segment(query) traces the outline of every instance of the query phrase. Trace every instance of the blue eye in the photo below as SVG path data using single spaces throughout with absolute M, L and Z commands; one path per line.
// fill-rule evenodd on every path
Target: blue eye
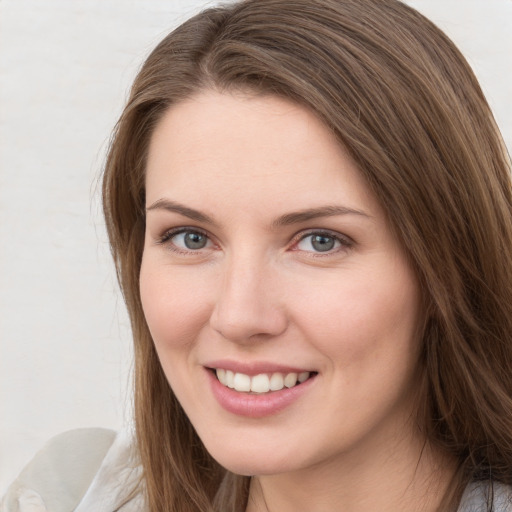
M 333 235 L 322 233 L 310 233 L 302 238 L 297 244 L 297 248 L 302 251 L 322 253 L 328 252 L 338 248 L 342 245 L 341 240 Z
M 207 235 L 201 232 L 192 230 L 180 230 L 182 231 L 168 233 L 162 238 L 162 243 L 169 242 L 178 249 L 189 251 L 197 251 L 209 247 L 211 242 Z

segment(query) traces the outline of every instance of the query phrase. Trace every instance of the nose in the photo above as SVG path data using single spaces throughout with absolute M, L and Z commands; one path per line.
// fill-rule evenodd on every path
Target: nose
M 276 278 L 277 269 L 273 269 L 271 265 L 253 257 L 233 258 L 225 264 L 216 298 L 210 321 L 211 327 L 226 339 L 239 343 L 250 342 L 272 338 L 281 334 L 287 329 L 287 315 L 281 299 L 283 295 L 278 285 Z

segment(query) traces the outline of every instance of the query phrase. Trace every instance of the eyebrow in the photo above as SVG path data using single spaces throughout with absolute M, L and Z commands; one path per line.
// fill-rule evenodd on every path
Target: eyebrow
M 199 211 L 185 206 L 173 201 L 166 199 L 159 199 L 150 206 L 146 208 L 146 211 L 161 210 L 165 210 L 171 212 L 177 213 L 184 216 L 196 221 L 212 225 L 216 225 L 215 221 L 207 215 Z
M 274 229 L 279 227 L 297 224 L 318 218 L 342 215 L 356 215 L 370 218 L 370 216 L 363 211 L 338 205 L 329 205 L 320 207 L 311 208 L 285 214 L 279 217 L 272 222 L 271 227 Z M 213 218 L 197 210 L 168 199 L 159 199 L 148 207 L 147 206 L 146 211 L 161 210 L 177 213 L 196 221 L 212 225 L 217 225 Z
M 370 216 L 363 211 L 338 205 L 329 205 L 320 207 L 303 210 L 282 215 L 272 223 L 272 227 L 276 228 L 277 227 L 286 226 L 300 223 L 311 220 L 316 218 L 343 215 L 356 215 L 370 218 Z

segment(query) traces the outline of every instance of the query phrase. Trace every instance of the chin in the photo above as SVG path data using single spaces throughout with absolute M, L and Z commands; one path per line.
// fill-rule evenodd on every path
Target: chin
M 246 446 L 241 446 L 239 450 L 233 450 L 232 446 L 228 450 L 224 450 L 217 447 L 212 450 L 208 450 L 210 454 L 219 464 L 232 473 L 244 476 L 269 475 L 285 473 L 297 469 L 298 461 L 294 461 L 289 454 L 278 455 L 272 450 L 270 455 L 266 450 L 256 449 L 248 450 Z
M 273 475 L 285 473 L 292 471 L 294 468 L 290 467 L 290 465 L 279 464 L 275 464 L 267 462 L 257 463 L 238 460 L 226 460 L 223 464 L 222 460 L 216 459 L 225 469 L 235 474 L 243 476 L 254 476 Z

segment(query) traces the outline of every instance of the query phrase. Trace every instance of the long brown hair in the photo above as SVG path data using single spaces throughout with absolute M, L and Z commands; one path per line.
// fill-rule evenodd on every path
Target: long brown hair
M 143 314 L 139 296 L 139 273 L 143 248 L 145 209 L 144 175 L 148 143 L 156 125 L 168 107 L 208 87 L 222 91 L 242 89 L 283 96 L 312 110 L 333 131 L 343 146 L 348 150 L 381 203 L 414 266 L 423 288 L 427 317 L 423 338 L 424 381 L 417 423 L 431 443 L 459 460 L 456 489 L 475 479 L 512 483 L 512 202 L 509 159 L 490 110 L 469 66 L 450 40 L 419 13 L 396 0 L 247 0 L 227 6 L 209 9 L 192 18 L 168 35 L 149 56 L 134 82 L 129 101 L 117 125 L 106 164 L 103 186 L 104 211 L 117 272 L 132 322 L 135 350 L 135 407 L 136 427 L 149 508 L 153 512 L 240 512 L 246 505 L 249 479 L 229 474 L 208 455 L 163 375 Z

